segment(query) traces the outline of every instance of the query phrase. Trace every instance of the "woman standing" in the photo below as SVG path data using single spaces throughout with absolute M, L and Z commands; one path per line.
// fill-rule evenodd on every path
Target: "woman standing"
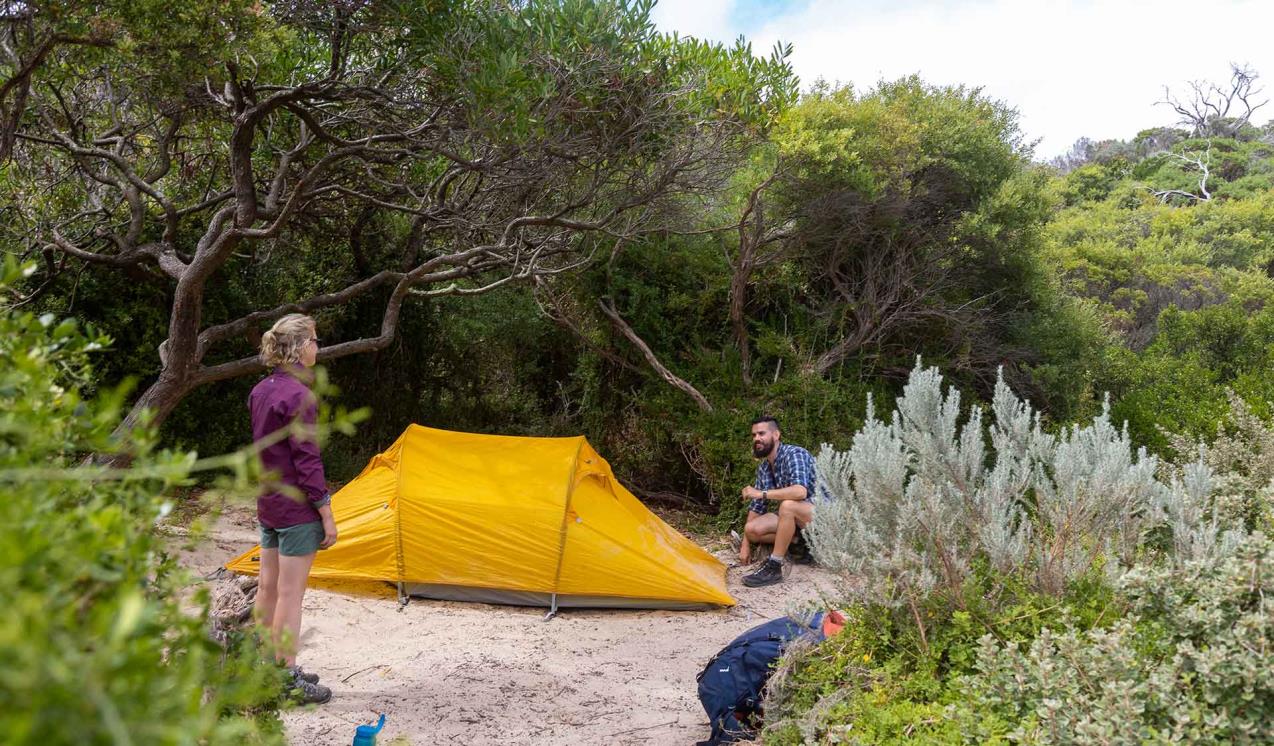
M 271 373 L 253 388 L 249 400 L 253 438 L 257 444 L 266 481 L 257 502 L 261 535 L 260 580 L 254 608 L 258 622 L 269 629 L 279 662 L 288 667 L 288 690 L 295 690 L 304 703 L 322 703 L 331 699 L 331 689 L 318 684 L 318 675 L 304 672 L 296 663 L 296 649 L 301 625 L 302 603 L 308 575 L 317 551 L 332 546 L 338 538 L 316 436 L 317 402 L 309 386 L 319 347 L 313 318 L 292 313 L 278 320 L 262 337 L 260 356 Z

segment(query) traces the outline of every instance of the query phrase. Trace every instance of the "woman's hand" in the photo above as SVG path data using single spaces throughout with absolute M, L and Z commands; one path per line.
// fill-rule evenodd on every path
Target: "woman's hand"
M 321 549 L 328 549 L 336 543 L 338 536 L 338 532 L 335 524 L 333 520 L 323 520 L 324 538 L 318 547 Z
M 330 504 L 326 503 L 317 509 L 318 511 L 324 531 L 324 537 L 319 546 L 320 550 L 329 548 L 336 543 L 338 537 L 338 533 Z

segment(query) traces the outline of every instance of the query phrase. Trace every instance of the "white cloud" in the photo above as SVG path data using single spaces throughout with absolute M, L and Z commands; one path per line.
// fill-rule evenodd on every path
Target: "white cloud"
M 1101 2 L 1060 2 L 1045 0 L 973 0 L 958 3 L 923 0 L 881 4 L 850 0 L 813 0 L 792 11 L 775 10 L 759 24 L 739 29 L 730 20 L 738 17 L 739 0 L 667 0 L 656 8 L 659 27 L 726 41 L 743 32 L 758 50 L 769 50 L 776 40 L 794 43 L 793 65 L 806 85 L 821 77 L 866 88 L 878 81 L 917 72 L 929 83 L 981 86 L 988 94 L 1018 108 L 1027 138 L 1043 138 L 1036 153 L 1045 158 L 1065 151 L 1077 138 L 1129 138 L 1141 129 L 1174 121 L 1170 108 L 1155 105 L 1166 84 L 1179 88 L 1188 79 L 1229 80 L 1229 61 L 1248 63 L 1274 82 L 1274 45 L 1268 37 L 1274 25 L 1274 2 L 1247 0 L 1202 4 L 1180 0 Z M 1263 124 L 1274 112 L 1262 110 L 1256 117 Z M 750 18 L 760 17 L 752 4 Z
M 730 0 L 664 0 L 656 5 L 651 17 L 660 29 L 679 32 L 683 35 L 724 41 L 734 38 L 738 34 L 731 32 L 730 12 L 734 2 Z

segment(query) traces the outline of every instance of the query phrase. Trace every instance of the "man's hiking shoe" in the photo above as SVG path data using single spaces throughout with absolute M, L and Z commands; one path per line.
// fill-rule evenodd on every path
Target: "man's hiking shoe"
M 310 672 L 306 672 L 299 666 L 295 666 L 290 669 L 291 676 L 312 684 L 317 684 L 320 678 L 318 674 Z
M 298 676 L 293 678 L 288 687 L 288 694 L 302 704 L 322 704 L 329 701 L 331 697 L 331 690 L 327 687 L 307 680 Z
M 742 578 L 743 585 L 750 587 L 760 587 L 774 584 L 783 581 L 783 564 L 768 557 L 765 562 L 759 570 Z

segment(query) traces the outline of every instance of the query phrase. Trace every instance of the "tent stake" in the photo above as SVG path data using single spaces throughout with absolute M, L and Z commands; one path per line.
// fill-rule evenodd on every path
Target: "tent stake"
M 401 612 L 405 608 L 409 601 L 409 596 L 405 593 L 404 584 L 400 580 L 397 585 L 399 608 L 397 609 Z
M 543 620 L 545 623 L 551 620 L 557 615 L 557 594 L 553 593 L 551 597 L 551 604 L 550 609 L 546 614 Z

